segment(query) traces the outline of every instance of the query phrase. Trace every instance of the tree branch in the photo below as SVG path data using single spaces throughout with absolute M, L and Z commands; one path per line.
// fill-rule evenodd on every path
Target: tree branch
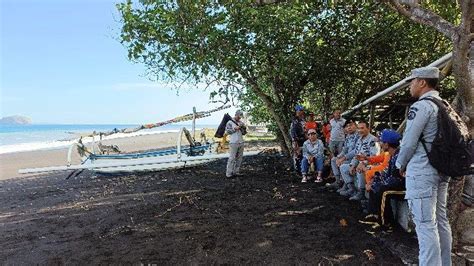
M 456 27 L 451 23 L 443 18 L 439 15 L 429 10 L 425 9 L 421 7 L 417 4 L 408 5 L 408 7 L 404 7 L 398 0 L 385 0 L 385 2 L 393 9 L 402 15 L 417 23 L 423 24 L 433 28 L 447 37 L 451 40 L 453 40 L 457 34 Z

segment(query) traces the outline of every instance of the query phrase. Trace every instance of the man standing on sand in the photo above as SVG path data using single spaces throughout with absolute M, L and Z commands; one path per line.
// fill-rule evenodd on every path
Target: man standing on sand
M 293 162 L 295 171 L 299 174 L 301 171 L 302 149 L 303 144 L 306 139 L 304 128 L 305 122 L 305 118 L 304 120 L 305 115 L 303 106 L 299 105 L 295 105 L 295 115 L 290 126 L 290 134 L 292 142 L 293 152 Z
M 345 138 L 344 127 L 346 121 L 345 119 L 341 117 L 341 111 L 339 110 L 335 110 L 334 113 L 334 117 L 329 121 L 331 130 L 330 135 L 330 137 L 329 148 L 332 156 L 337 156 L 342 150 Z
M 234 176 L 241 176 L 241 173 L 239 172 L 243 157 L 244 148 L 244 144 L 243 135 L 247 134 L 245 124 L 240 120 L 243 116 L 243 112 L 241 110 L 237 110 L 233 119 L 229 120 L 226 125 L 226 132 L 229 137 L 229 156 L 227 164 L 226 176 L 230 178 Z
M 419 246 L 419 266 L 444 265 L 451 265 L 452 234 L 447 214 L 448 177 L 442 176 L 430 163 L 427 154 L 427 150 L 431 150 L 431 144 L 435 138 L 438 128 L 438 106 L 425 98 L 430 97 L 440 99 L 439 92 L 435 90 L 438 86 L 439 74 L 439 69 L 435 67 L 425 67 L 412 70 L 411 76 L 406 80 L 410 82 L 410 95 L 419 100 L 410 107 L 407 117 L 407 121 L 396 164 L 402 176 L 405 176 L 406 186 L 406 197 L 415 223 Z M 426 151 L 421 142 L 422 138 L 426 142 Z

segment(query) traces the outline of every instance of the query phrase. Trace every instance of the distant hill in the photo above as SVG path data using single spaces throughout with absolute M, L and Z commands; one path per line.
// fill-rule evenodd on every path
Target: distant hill
M 31 124 L 31 119 L 29 118 L 28 117 L 15 115 L 16 116 L 10 116 L 1 118 L 0 121 L 0 125 L 24 125 Z

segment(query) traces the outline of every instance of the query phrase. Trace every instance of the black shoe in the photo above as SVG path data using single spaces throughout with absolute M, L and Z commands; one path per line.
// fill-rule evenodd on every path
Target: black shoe
M 384 234 L 388 234 L 393 233 L 394 228 L 393 227 L 391 224 L 385 224 L 381 226 L 381 230 L 382 230 Z
M 237 173 L 232 176 L 238 177 L 241 177 L 245 175 L 241 173 Z

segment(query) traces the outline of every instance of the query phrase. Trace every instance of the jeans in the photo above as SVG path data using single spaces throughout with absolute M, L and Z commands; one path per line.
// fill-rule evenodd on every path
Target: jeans
M 334 155 L 332 156 L 336 156 L 342 151 L 343 147 L 344 141 L 338 141 L 330 140 L 329 147 L 330 152 Z
M 321 157 L 314 157 L 316 169 L 317 172 L 322 172 L 323 170 L 324 159 L 321 155 Z M 306 157 L 304 157 L 301 164 L 302 171 L 301 169 L 302 174 L 307 174 L 308 172 L 310 163 Z

